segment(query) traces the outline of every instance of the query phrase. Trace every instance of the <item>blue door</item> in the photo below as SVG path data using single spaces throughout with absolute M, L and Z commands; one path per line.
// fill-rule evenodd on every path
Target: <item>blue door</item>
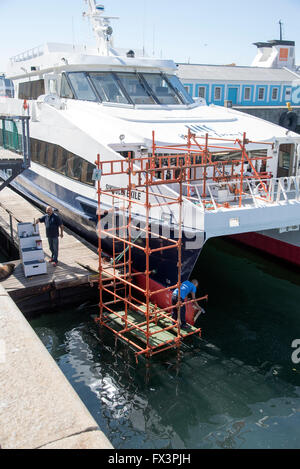
M 238 88 L 236 87 L 229 87 L 228 90 L 228 100 L 233 102 L 231 103 L 233 104 L 237 104 L 238 94 Z

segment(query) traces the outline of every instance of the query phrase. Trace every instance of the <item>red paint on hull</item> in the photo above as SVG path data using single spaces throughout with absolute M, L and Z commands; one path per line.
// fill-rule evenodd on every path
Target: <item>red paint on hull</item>
M 155 294 L 153 294 L 151 298 L 151 303 L 158 305 L 161 309 L 169 307 L 172 304 L 171 299 L 173 293 L 169 291 L 165 291 Z M 194 325 L 194 310 L 191 303 L 186 306 L 186 320 L 188 324 Z M 150 279 L 150 289 L 152 293 L 165 287 L 154 280 Z M 143 275 L 139 275 L 135 278 L 138 286 L 145 289 L 146 283 L 146 277 Z
M 232 238 L 240 242 L 258 249 L 268 253 L 274 256 L 285 260 L 289 262 L 300 266 L 300 247 L 293 245 L 265 235 L 258 233 L 253 232 L 251 233 L 247 233 L 229 236 Z

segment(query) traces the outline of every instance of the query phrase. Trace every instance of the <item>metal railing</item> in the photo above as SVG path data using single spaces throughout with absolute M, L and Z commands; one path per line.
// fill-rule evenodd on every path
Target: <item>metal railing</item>
M 275 204 L 287 203 L 292 200 L 300 201 L 300 175 L 287 177 L 259 179 L 245 178 L 243 184 L 243 190 L 240 194 L 240 188 L 234 182 L 206 183 L 206 196 L 203 198 L 203 183 L 197 184 L 183 183 L 184 191 L 186 196 L 189 188 L 189 200 L 197 205 L 204 210 L 209 210 L 232 209 L 242 207 L 251 207 L 255 208 Z
M 29 60 L 40 56 L 44 54 L 44 46 L 42 45 L 40 45 L 28 50 L 15 56 L 10 58 L 10 60 L 12 63 L 17 62 L 21 62 Z
M 9 185 L 17 176 L 30 167 L 30 147 L 29 124 L 30 117 L 28 116 L 0 115 L 0 177 L 3 181 L 0 187 L 0 191 Z
M 29 168 L 30 164 L 30 145 L 29 124 L 30 116 L 0 115 L 0 148 L 2 147 L 4 149 L 23 156 L 23 169 Z

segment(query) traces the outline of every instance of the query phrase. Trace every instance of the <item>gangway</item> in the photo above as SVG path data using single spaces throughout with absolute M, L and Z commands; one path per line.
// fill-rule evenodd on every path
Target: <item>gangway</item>
M 29 125 L 30 116 L 4 115 L 0 115 L 0 175 L 3 181 L 0 187 L 0 191 L 9 185 L 16 177 L 30 166 L 30 148 Z

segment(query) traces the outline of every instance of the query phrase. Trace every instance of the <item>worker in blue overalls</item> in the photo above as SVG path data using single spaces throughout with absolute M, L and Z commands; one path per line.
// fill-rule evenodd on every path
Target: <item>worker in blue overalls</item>
M 186 281 L 181 284 L 180 289 L 180 293 L 182 304 L 180 308 L 180 314 L 181 328 L 185 330 L 188 326 L 186 323 L 186 310 L 184 301 L 189 294 L 191 294 L 193 300 L 196 298 L 196 294 L 197 288 L 199 284 L 197 280 L 195 279 L 191 281 Z M 172 305 L 174 306 L 172 316 L 173 320 L 177 320 L 178 314 L 178 308 L 175 306 L 178 302 L 178 288 L 176 288 L 172 295 Z M 205 312 L 196 301 L 193 305 L 194 309 L 198 311 L 200 314 Z

